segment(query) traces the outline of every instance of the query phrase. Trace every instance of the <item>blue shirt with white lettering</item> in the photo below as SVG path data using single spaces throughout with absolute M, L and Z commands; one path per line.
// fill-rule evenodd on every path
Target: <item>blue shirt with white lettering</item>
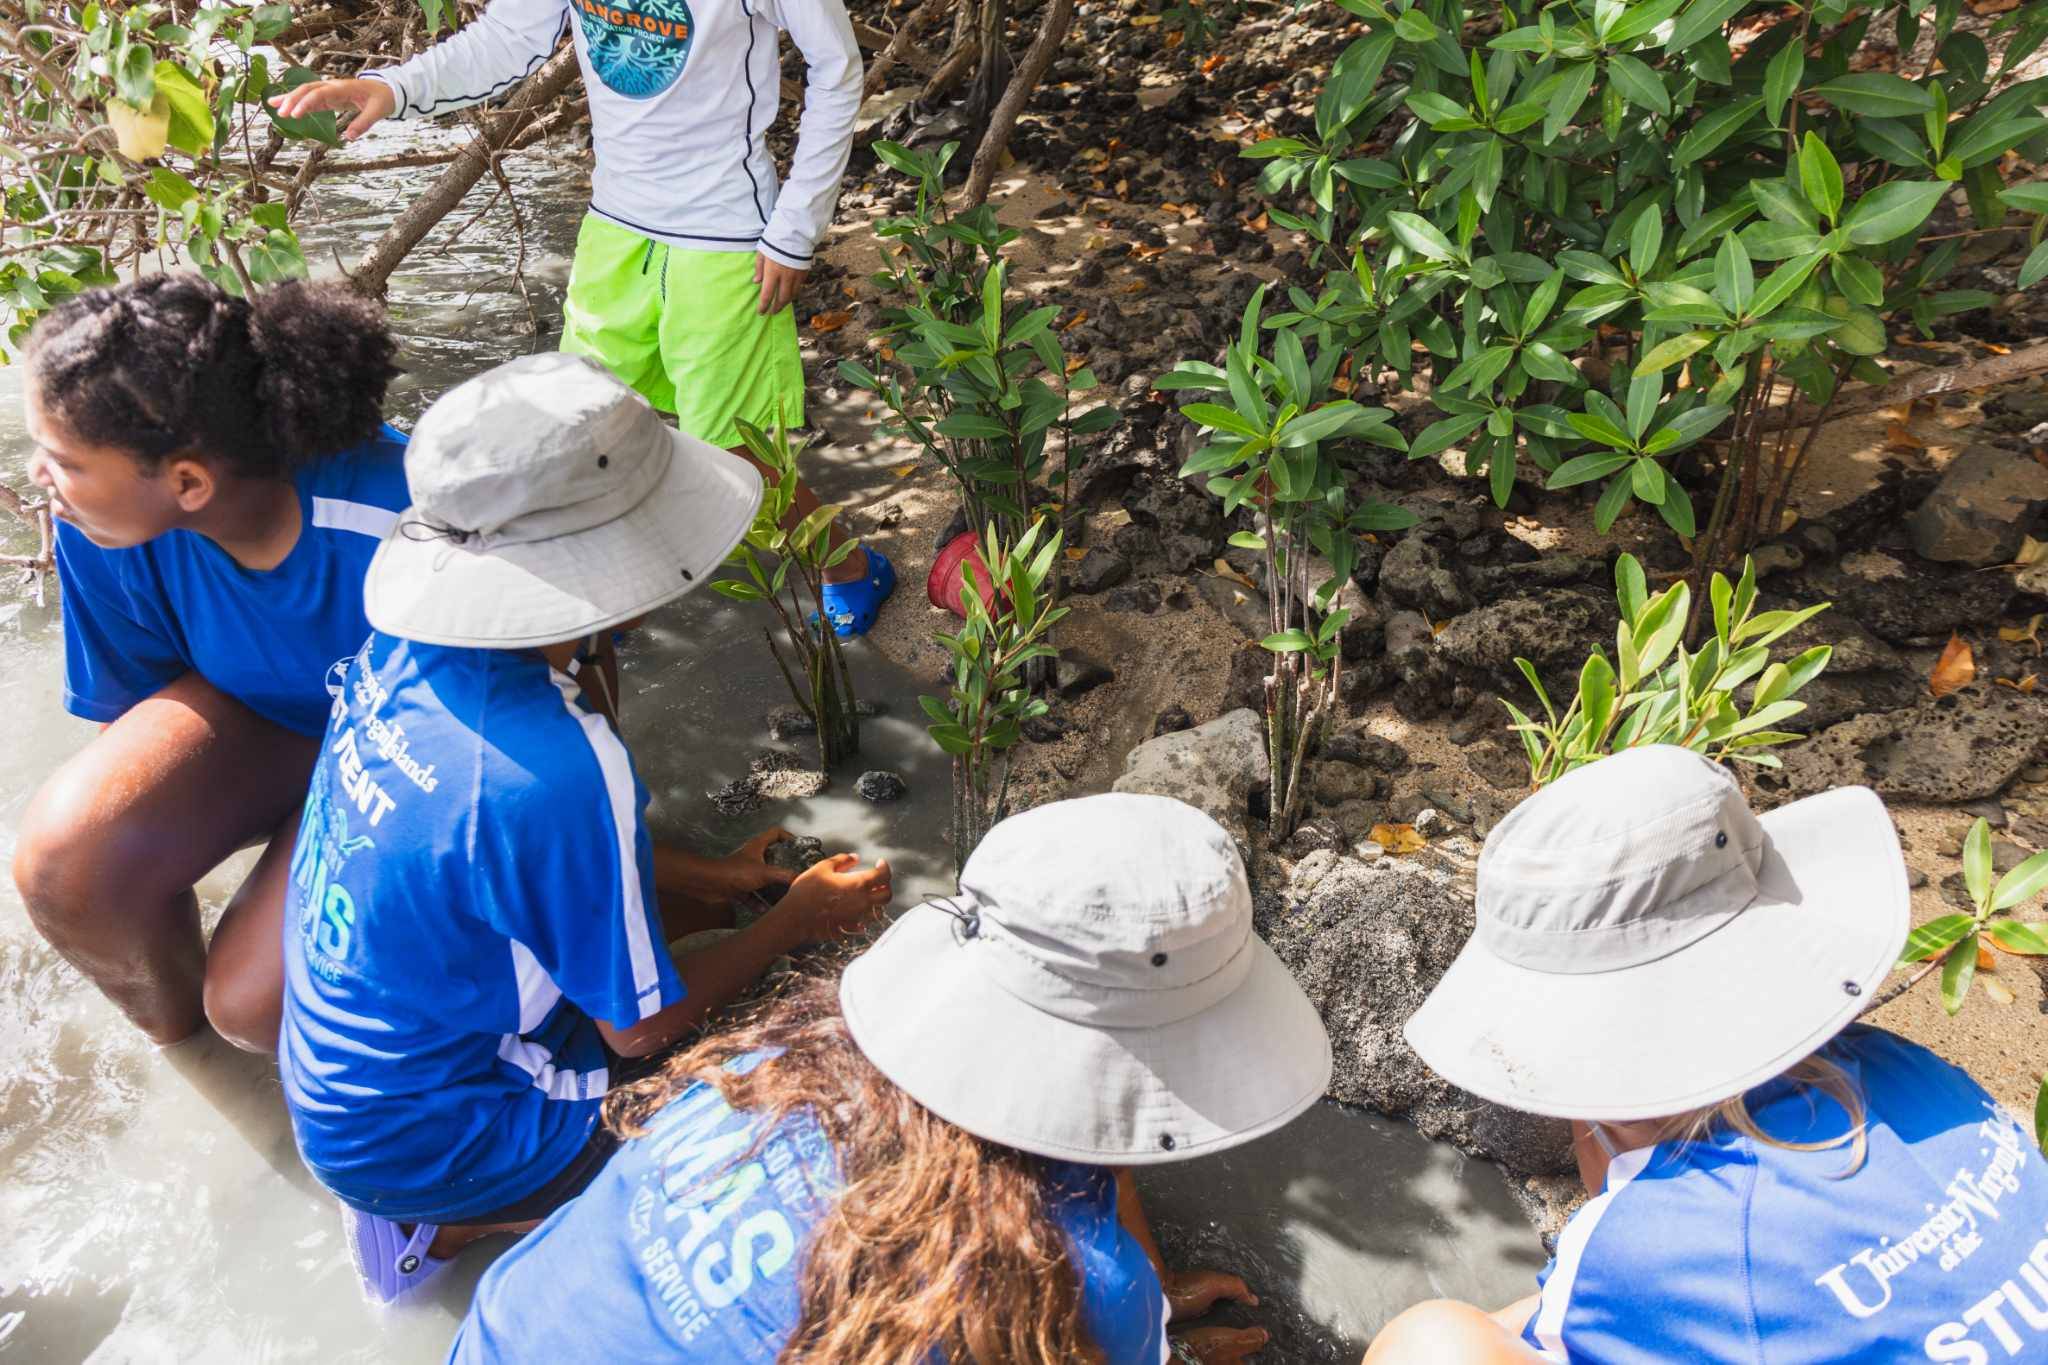
M 723 1365 L 772 1365 L 800 1319 L 799 1286 L 807 1234 L 841 1189 L 835 1155 L 821 1127 L 806 1113 L 792 1114 L 758 1142 L 760 1119 L 729 1107 L 715 1089 L 699 1082 L 657 1113 L 644 1136 L 628 1141 L 587 1189 L 499 1259 L 484 1276 L 450 1355 L 451 1365 L 543 1360 L 555 1365 L 661 1360 Z M 1083 1322 L 1108 1365 L 1159 1365 L 1167 1359 L 1166 1302 L 1153 1265 L 1118 1221 L 1115 1178 L 1104 1168 L 1047 1162 L 1048 1205 L 1063 1230 L 1081 1283 Z M 741 1066 L 775 1064 L 756 1055 Z
M 349 668 L 334 708 L 295 849 L 283 931 L 286 985 L 279 1068 L 300 1151 L 313 1174 L 348 1204 L 401 1222 L 472 1218 L 524 1199 L 569 1165 L 593 1133 L 609 1081 L 607 1056 L 593 1018 L 626 1029 L 684 997 L 658 918 L 643 791 L 624 746 L 602 718 L 582 708 L 575 684 L 532 651 L 439 648 L 402 640 L 376 632 Z
M 266 572 L 244 568 L 211 539 L 194 532 L 175 529 L 138 546 L 104 550 L 68 524 L 58 524 L 54 553 L 61 585 L 66 654 L 65 709 L 85 719 L 108 723 L 187 672 L 196 672 L 221 691 L 286 729 L 310 736 L 321 734 L 342 673 L 371 630 L 362 608 L 364 575 L 377 545 L 409 501 L 403 463 L 406 437 L 387 425 L 376 438 L 302 467 L 294 476 L 302 517 L 300 538 L 282 562 Z
M 1626 1151 L 1612 1161 L 1604 1192 L 1573 1216 L 1562 1235 L 1524 1339 L 1552 1359 L 1587 1365 L 1666 1365 L 1674 1361 L 1769 1361 L 1776 1365 L 1919 1360 L 1981 1365 L 2013 1360 L 2048 1361 L 2048 1165 L 2029 1132 L 1966 1074 L 1920 1047 L 1873 1027 L 1851 1026 L 1822 1052 L 1856 1082 L 1866 1106 L 1868 1158 L 1849 1174 L 1850 1148 L 1794 1152 L 1720 1128 L 1703 1142 Z M 1789 1141 L 1826 1141 L 1849 1130 L 1849 1117 L 1833 1099 L 1777 1080 L 1749 1093 L 1749 1110 L 1765 1132 Z

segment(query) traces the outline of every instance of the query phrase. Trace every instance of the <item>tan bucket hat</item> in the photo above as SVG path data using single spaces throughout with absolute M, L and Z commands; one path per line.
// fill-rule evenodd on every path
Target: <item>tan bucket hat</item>
M 1620 1121 L 1673 1115 L 1739 1095 L 1818 1049 L 1857 1016 L 1892 969 L 1909 929 L 1909 889 L 1898 839 L 1882 801 L 1866 787 L 1836 789 L 1756 816 L 1729 771 L 1703 756 L 1671 745 L 1627 750 L 1573 771 L 1520 804 L 1489 835 L 1479 860 L 1476 932 L 1404 1031 L 1430 1068 L 1475 1095 L 1527 1112 L 1575 1119 Z
M 1207 815 L 1168 797 L 1107 794 L 1039 806 L 996 825 L 969 859 L 958 896 L 911 909 L 842 974 L 841 1001 L 854 1040 L 883 1073 L 937 1115 L 983 1138 L 1035 1154 L 1093 1164 L 1134 1165 L 1173 1162 L 1229 1148 L 1281 1127 L 1322 1096 L 1332 1071 L 1331 1047 L 1318 1013 L 1253 928 L 1251 895 L 1232 838 Z
M 375 553 L 365 584 L 365 612 L 374 628 L 402 638 L 439 645 L 511 648 L 573 640 L 628 621 L 707 582 L 750 526 L 762 498 L 762 479 L 745 460 L 671 428 L 641 397 L 589 358 L 557 352 L 522 357 L 472 378 L 445 394 L 423 414 L 405 454 L 412 501 Z

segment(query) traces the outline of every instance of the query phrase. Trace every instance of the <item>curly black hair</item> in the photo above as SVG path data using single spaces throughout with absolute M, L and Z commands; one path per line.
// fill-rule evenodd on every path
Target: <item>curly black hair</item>
M 294 469 L 369 438 L 378 430 L 397 347 L 379 306 L 340 287 L 291 281 L 244 300 L 194 274 L 164 274 L 85 292 L 55 309 L 37 324 L 25 349 L 35 389 L 46 411 L 81 440 L 127 451 L 148 467 L 173 454 L 194 453 L 220 461 L 238 475 L 259 478 L 288 478 Z

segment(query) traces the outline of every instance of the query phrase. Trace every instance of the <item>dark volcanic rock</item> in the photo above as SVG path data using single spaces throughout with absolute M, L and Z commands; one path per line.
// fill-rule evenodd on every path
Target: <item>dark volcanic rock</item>
M 899 774 L 884 770 L 874 770 L 862 774 L 855 784 L 856 793 L 865 800 L 876 803 L 892 802 L 899 799 L 908 792 L 907 784 Z
M 1059 657 L 1055 666 L 1055 684 L 1061 695 L 1069 699 L 1076 698 L 1113 679 L 1115 675 L 1109 667 L 1083 654 L 1069 651 Z
M 1128 579 L 1131 573 L 1131 564 L 1127 559 L 1111 551 L 1096 547 L 1089 550 L 1073 571 L 1070 586 L 1075 593 L 1090 595 L 1100 593 Z
M 1112 611 L 1124 612 L 1149 613 L 1158 609 L 1162 601 L 1161 589 L 1156 582 L 1147 581 L 1134 584 L 1120 586 L 1110 591 L 1104 598 L 1105 606 Z
M 1388 553 L 1380 567 L 1378 589 L 1380 597 L 1398 606 L 1419 611 L 1435 621 L 1461 614 L 1472 606 L 1472 600 L 1455 574 L 1445 566 L 1442 556 L 1426 538 L 1411 531 Z
M 771 866 L 801 874 L 825 857 L 822 840 L 814 836 L 794 835 L 770 845 L 765 854 L 765 861 Z
M 1890 798 L 1952 803 L 1995 795 L 2031 762 L 2048 736 L 2048 700 L 2000 689 L 1974 689 L 1906 710 L 1863 715 L 1831 727 L 1783 751 L 1782 785 L 1787 796 L 1802 796 L 1845 785 L 1865 785 Z
M 1528 658 L 1546 677 L 1557 670 L 1578 670 L 1593 645 L 1611 641 L 1617 612 L 1608 599 L 1566 589 L 1553 589 L 1507 599 L 1477 609 L 1453 621 L 1436 637 L 1444 656 L 1461 668 L 1506 681 L 1518 691 L 1526 687 L 1514 665 L 1515 658 Z
M 1157 715 L 1152 733 L 1154 737 L 1193 728 L 1194 722 L 1192 717 L 1185 707 L 1175 703 Z
M 1996 619 L 2014 591 L 2008 574 L 1935 570 L 1872 551 L 1844 559 L 1840 571 L 1823 581 L 1839 610 L 1863 624 L 1878 637 L 1897 644 L 1939 640 L 1954 631 Z
M 1330 1096 L 1407 1119 L 1428 1136 L 1450 1142 L 1466 1152 L 1496 1159 L 1525 1174 L 1571 1170 L 1570 1134 L 1565 1123 L 1516 1113 L 1479 1100 L 1440 1078 L 1410 1049 L 1400 1032 L 1473 932 L 1472 898 L 1445 870 L 1417 859 L 1381 858 L 1369 864 L 1331 850 L 1302 858 L 1289 878 L 1262 874 L 1256 884 L 1256 925 L 1324 1018 L 1336 1054 Z

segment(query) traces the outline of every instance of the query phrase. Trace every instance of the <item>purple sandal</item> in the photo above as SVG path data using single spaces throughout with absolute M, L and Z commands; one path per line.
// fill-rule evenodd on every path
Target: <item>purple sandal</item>
M 410 1296 L 450 1262 L 427 1254 L 439 1227 L 425 1223 L 415 1224 L 409 1236 L 398 1223 L 343 1205 L 344 1233 L 367 1299 L 375 1303 L 391 1305 Z

